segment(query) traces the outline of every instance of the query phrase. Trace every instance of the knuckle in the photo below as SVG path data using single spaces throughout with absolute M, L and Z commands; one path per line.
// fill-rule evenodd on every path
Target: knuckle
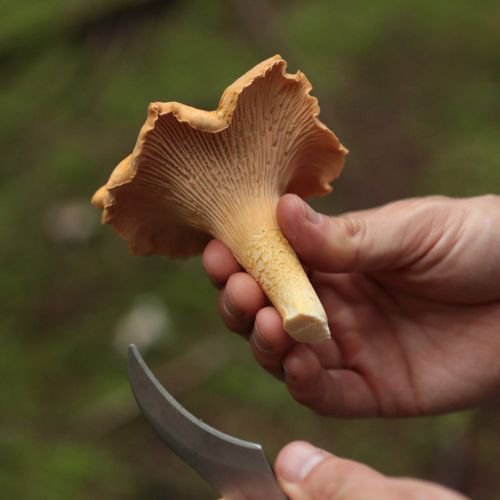
M 438 213 L 445 213 L 449 211 L 455 204 L 457 200 L 443 195 L 433 195 L 428 197 L 422 198 L 418 200 L 416 208 L 422 210 L 423 213 L 430 217 L 436 217 L 436 211 L 441 211 Z
M 500 197 L 499 195 L 491 194 L 486 194 L 479 197 L 480 202 L 485 205 L 489 207 L 493 207 L 498 209 L 500 206 Z
M 350 238 L 363 237 L 366 231 L 366 226 L 365 221 L 361 218 L 357 216 L 351 215 L 340 216 L 337 220 L 342 224 L 345 231 L 346 236 Z
M 431 215 L 431 216 L 435 216 L 436 210 L 440 210 L 457 201 L 455 199 L 442 195 L 429 195 L 429 196 L 410 198 L 395 201 L 376 209 L 380 216 L 389 217 L 393 217 L 397 214 L 404 214 L 408 217 L 412 217 L 412 218 Z
M 349 262 L 351 267 L 357 267 L 361 257 L 360 253 L 363 246 L 365 246 L 365 242 L 367 238 L 367 228 L 366 221 L 360 216 L 350 214 L 346 214 L 331 220 L 340 228 L 339 240 L 338 245 L 342 250 L 343 256 L 346 262 Z
M 489 202 L 495 203 L 496 204 L 500 203 L 500 195 L 495 194 L 491 193 L 490 193 L 483 195 L 483 199 Z

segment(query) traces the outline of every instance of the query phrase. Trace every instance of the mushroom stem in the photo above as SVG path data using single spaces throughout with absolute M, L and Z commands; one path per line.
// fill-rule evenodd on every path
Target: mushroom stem
M 314 343 L 331 338 L 325 311 L 296 254 L 282 233 L 276 220 L 275 209 L 265 202 L 259 206 L 259 210 L 245 210 L 241 217 L 236 217 L 232 213 L 232 220 L 237 223 L 229 232 L 226 226 L 224 233 L 217 236 L 228 245 L 237 260 L 248 273 L 254 277 L 283 319 L 284 330 L 296 341 Z

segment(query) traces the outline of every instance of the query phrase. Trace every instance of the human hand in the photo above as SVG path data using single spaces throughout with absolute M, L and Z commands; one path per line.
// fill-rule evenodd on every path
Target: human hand
M 404 416 L 439 413 L 469 407 L 500 393 L 500 201 L 500 196 L 488 196 L 465 199 L 434 197 L 405 200 L 377 208 L 331 218 L 314 212 L 295 195 L 285 195 L 278 203 L 277 218 L 283 232 L 310 273 L 310 277 L 329 318 L 332 340 L 313 345 L 295 343 L 283 330 L 281 319 L 275 309 L 269 306 L 261 289 L 249 275 L 243 272 L 226 247 L 218 241 L 211 241 L 204 252 L 203 261 L 210 278 L 222 289 L 219 296 L 219 311 L 227 326 L 249 338 L 251 348 L 259 364 L 272 374 L 283 379 L 294 399 L 321 414 L 340 416 Z
M 363 464 L 353 461 L 339 458 L 313 446 L 305 442 L 295 442 L 286 446 L 277 457 L 275 467 L 277 478 L 283 490 L 291 500 L 347 500 L 370 499 L 399 500 L 424 499 L 429 500 L 464 500 L 465 496 L 438 485 L 424 481 L 406 478 L 391 478 L 383 475 Z

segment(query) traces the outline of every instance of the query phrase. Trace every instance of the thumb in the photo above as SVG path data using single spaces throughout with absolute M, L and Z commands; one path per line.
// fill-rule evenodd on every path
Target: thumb
M 412 479 L 395 479 L 386 477 L 367 466 L 353 461 L 339 458 L 313 446 L 308 443 L 298 441 L 288 445 L 279 453 L 275 466 L 276 474 L 282 488 L 291 500 L 349 500 L 370 499 L 401 500 L 411 498 L 424 498 L 430 500 L 464 500 L 463 496 L 445 488 L 434 484 Z
M 437 235 L 429 231 L 430 228 L 437 228 L 440 224 L 435 224 L 436 210 L 427 210 L 429 204 L 416 200 L 406 200 L 377 208 L 348 214 L 336 217 L 329 217 L 316 212 L 296 195 L 287 194 L 280 198 L 277 209 L 277 216 L 280 227 L 304 265 L 316 270 L 328 272 L 354 272 L 359 271 L 370 272 L 394 270 L 414 262 L 430 248 Z

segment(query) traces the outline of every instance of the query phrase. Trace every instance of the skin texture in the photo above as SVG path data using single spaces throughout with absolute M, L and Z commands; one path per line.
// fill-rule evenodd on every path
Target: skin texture
M 296 195 L 284 195 L 278 205 L 277 216 L 280 227 L 306 268 L 328 316 L 333 339 L 318 345 L 297 344 L 283 331 L 279 315 L 269 304 L 256 282 L 241 269 L 225 246 L 217 241 L 210 241 L 202 259 L 209 277 L 219 289 L 219 311 L 228 328 L 246 337 L 257 362 L 267 371 L 284 381 L 293 398 L 320 414 L 341 417 L 395 417 L 437 414 L 475 406 L 500 393 L 500 262 L 500 197 L 491 195 L 466 199 L 435 197 L 403 200 L 377 208 L 331 218 L 315 212 Z
M 295 442 L 288 445 L 282 450 L 277 459 L 275 469 L 282 488 L 289 498 L 293 500 L 361 500 L 365 499 L 402 500 L 465 500 L 463 496 L 446 488 L 428 482 L 407 478 L 390 478 L 383 475 L 363 464 L 337 457 L 304 442 Z

